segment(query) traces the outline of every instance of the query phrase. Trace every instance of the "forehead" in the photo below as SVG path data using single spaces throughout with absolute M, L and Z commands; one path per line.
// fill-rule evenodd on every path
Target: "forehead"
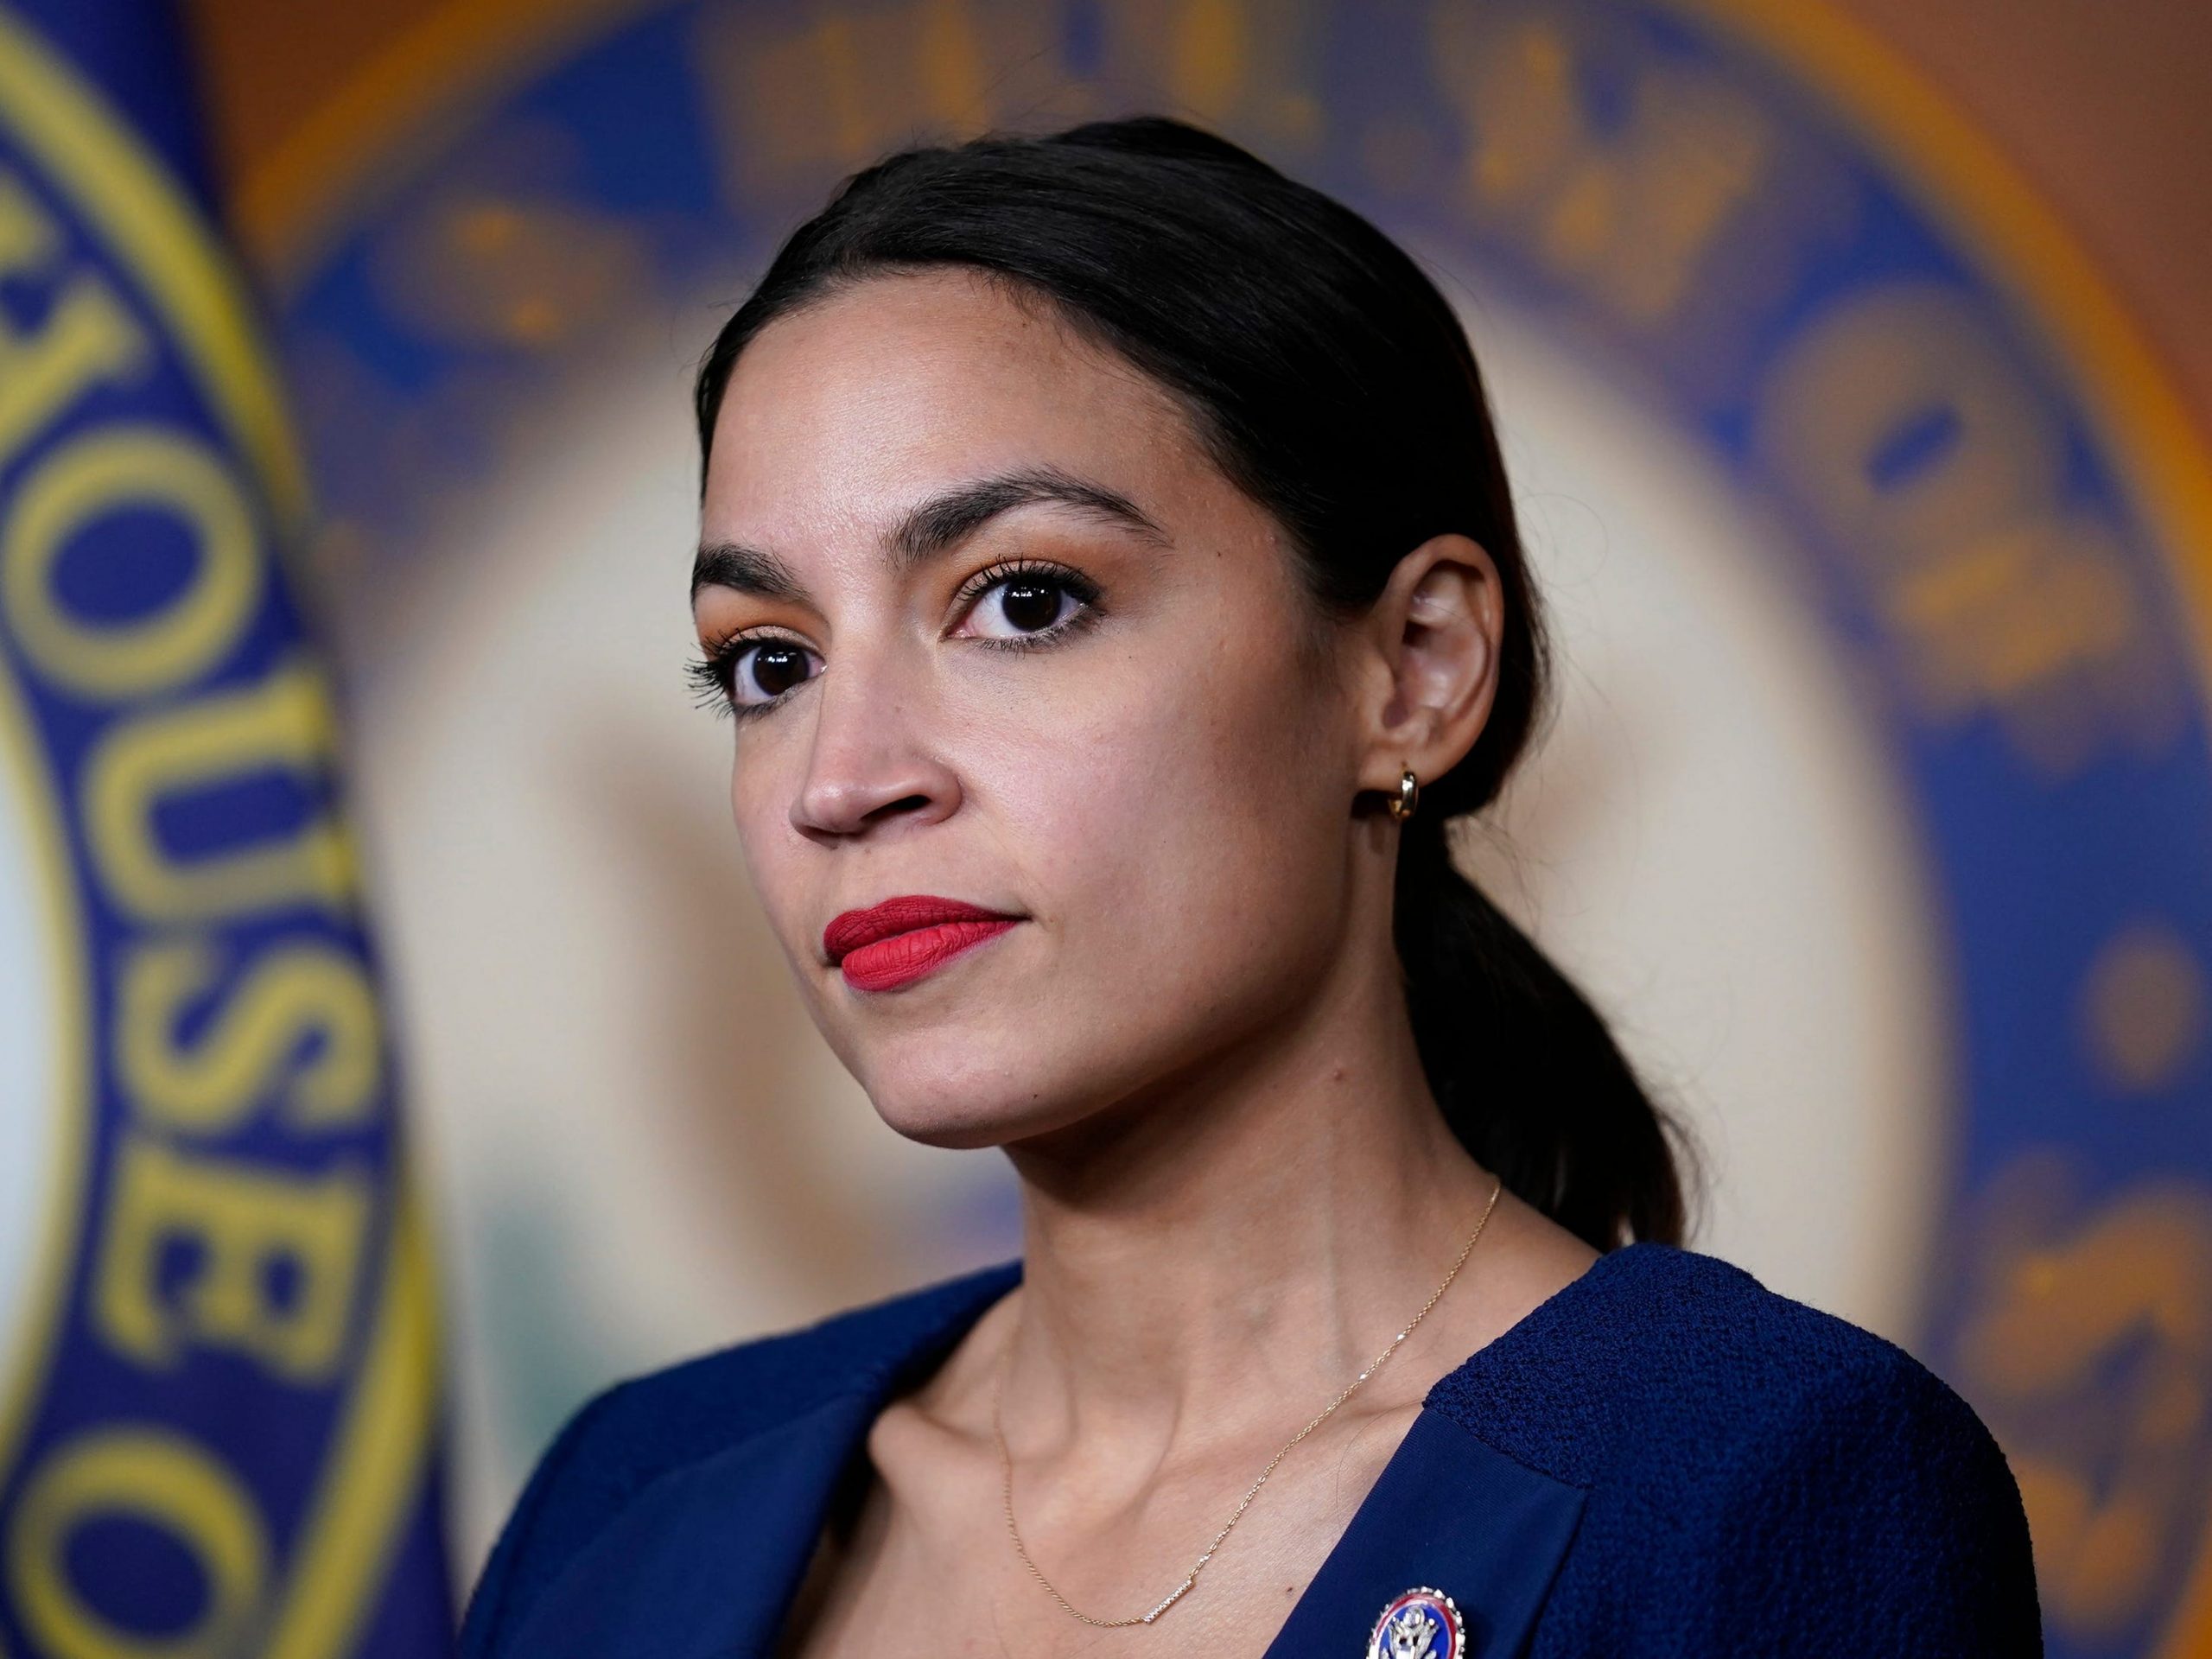
M 1162 504 L 1179 493 L 1225 486 L 1173 396 L 1119 357 L 1084 340 L 1043 302 L 1022 302 L 976 272 L 948 268 L 874 277 L 769 323 L 740 356 L 719 411 L 702 514 L 707 535 L 737 537 L 830 529 L 830 520 L 880 525 L 947 482 L 1025 467 L 1053 465 Z

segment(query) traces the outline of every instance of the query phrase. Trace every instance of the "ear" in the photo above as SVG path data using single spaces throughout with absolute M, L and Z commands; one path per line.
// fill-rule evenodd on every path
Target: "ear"
M 1469 753 L 1487 721 L 1496 690 L 1504 605 L 1496 566 L 1484 549 L 1466 536 L 1452 532 L 1433 537 L 1402 558 L 1366 620 L 1371 672 L 1361 677 L 1372 691 L 1366 702 L 1359 787 L 1395 796 L 1407 768 L 1425 782 L 1448 772 Z

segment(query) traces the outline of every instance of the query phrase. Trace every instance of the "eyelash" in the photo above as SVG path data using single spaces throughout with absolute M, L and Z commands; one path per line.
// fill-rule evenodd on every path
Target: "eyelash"
M 971 642 L 996 650 L 1023 652 L 1046 648 L 1093 625 L 1101 615 L 1099 586 L 1077 569 L 1049 561 L 1014 558 L 985 566 L 966 579 L 954 595 L 954 607 L 963 617 L 992 588 L 1024 576 L 1046 579 L 1076 600 L 1080 608 L 1066 620 L 1033 633 L 1002 639 L 977 636 Z M 737 664 L 750 646 L 785 641 L 804 649 L 804 642 L 785 632 L 771 630 L 742 630 L 712 643 L 701 656 L 685 662 L 683 671 L 701 705 L 741 721 L 762 715 L 780 706 L 790 693 L 763 703 L 741 703 L 732 690 Z

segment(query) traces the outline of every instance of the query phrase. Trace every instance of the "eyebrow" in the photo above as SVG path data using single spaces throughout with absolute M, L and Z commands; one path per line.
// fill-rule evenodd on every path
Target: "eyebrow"
M 1056 468 L 1035 467 L 959 485 L 918 505 L 906 514 L 885 541 L 885 556 L 894 570 L 905 572 L 961 543 L 995 518 L 1021 506 L 1048 503 L 1061 505 L 1115 524 L 1163 548 L 1170 541 L 1164 531 L 1124 495 Z M 730 542 L 702 544 L 695 561 L 691 588 L 694 596 L 703 587 L 718 586 L 787 602 L 806 602 L 808 593 L 787 564 L 772 552 Z

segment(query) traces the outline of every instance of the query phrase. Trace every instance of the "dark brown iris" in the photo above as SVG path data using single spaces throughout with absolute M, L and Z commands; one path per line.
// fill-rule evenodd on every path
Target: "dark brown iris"
M 804 681 L 807 677 L 806 652 L 796 645 L 770 643 L 757 647 L 753 653 L 750 672 L 754 685 L 767 697 L 775 697 Z
M 1058 619 L 1062 591 L 1057 585 L 1032 580 L 1010 581 L 1002 590 L 1001 611 L 1008 624 L 1024 632 L 1039 632 L 1049 627 Z

